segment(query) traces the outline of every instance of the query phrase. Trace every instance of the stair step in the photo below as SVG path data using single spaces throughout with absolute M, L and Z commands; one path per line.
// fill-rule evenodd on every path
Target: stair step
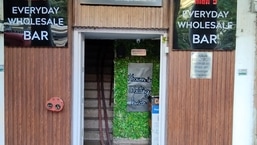
M 88 129 L 84 129 L 84 131 L 90 131 L 95 132 L 93 131 L 99 132 L 99 129 L 97 128 L 90 128 Z M 112 130 L 110 128 L 109 130 L 109 134 L 112 134 Z M 106 130 L 105 128 L 104 128 L 101 130 L 104 131 L 105 134 Z
M 85 82 L 84 87 L 85 85 L 85 90 L 88 90 L 86 89 L 91 90 L 96 90 L 97 88 L 97 82 Z M 104 85 L 104 89 L 106 90 L 110 90 L 111 83 L 109 82 L 104 82 L 103 85 Z
M 98 108 L 98 100 L 96 99 L 85 99 L 84 103 L 84 107 L 93 107 Z M 105 99 L 106 107 L 110 107 L 109 104 L 109 99 Z M 103 102 L 101 99 L 101 106 L 103 106 Z
M 107 60 L 106 58 L 104 62 L 99 62 L 99 60 L 98 60 L 96 55 L 95 57 L 93 53 L 92 56 L 86 56 L 85 66 L 92 66 L 96 67 L 97 65 L 98 64 L 103 63 L 105 67 L 106 66 L 112 66 L 113 64 L 113 58 L 109 57 Z
M 94 109 L 85 109 L 84 113 L 84 117 L 98 117 L 98 110 Z M 107 110 L 107 116 L 109 117 L 113 117 L 113 111 L 111 110 Z M 102 116 L 104 116 L 104 112 L 102 109 Z
M 98 140 L 84 140 L 84 141 L 83 145 L 101 145 L 100 141 Z
M 99 126 L 98 122 L 99 122 L 98 118 L 94 119 L 90 119 L 86 118 L 84 121 L 84 128 L 86 129 L 99 128 Z M 112 120 L 108 120 L 108 127 L 111 128 L 112 128 Z M 105 128 L 105 122 L 106 121 L 102 120 L 102 127 Z
M 112 111 L 113 109 L 113 107 L 111 105 L 110 107 L 108 103 L 108 106 L 106 103 L 106 110 L 108 110 Z M 97 107 L 90 107 L 84 106 L 84 109 L 93 109 L 97 110 L 98 109 L 98 105 Z M 101 105 L 101 109 L 104 109 L 103 105 L 102 107 Z
M 98 72 L 96 71 L 98 71 L 96 67 L 92 67 L 92 66 L 96 66 L 96 64 L 92 64 L 91 68 L 90 66 L 86 66 L 85 71 L 87 74 L 94 74 Z M 107 66 L 106 65 L 103 69 L 104 74 L 111 74 L 113 70 L 111 67 Z
M 84 120 L 89 120 L 87 121 L 93 120 L 97 120 L 97 122 L 99 118 L 97 117 L 99 116 L 93 117 L 89 116 L 91 117 L 86 117 L 85 115 Z M 113 117 L 112 116 L 108 116 L 107 119 L 109 121 L 112 121 Z M 104 117 L 102 117 L 102 121 L 104 121 Z M 113 122 L 111 122 L 111 123 L 112 123 Z
M 84 93 L 84 97 L 87 98 L 97 98 L 98 94 L 97 96 L 97 91 L 95 90 L 86 90 Z M 105 89 L 104 94 L 106 99 L 109 99 L 110 97 L 110 91 L 106 90 Z
M 91 140 L 88 139 L 86 140 L 84 140 L 84 144 L 82 145 L 103 145 L 100 143 L 100 139 L 96 140 L 93 140 L 89 139 Z M 103 141 L 105 142 L 106 145 L 107 143 L 107 141 Z M 111 139 L 111 144 L 113 142 Z
M 99 131 L 86 131 L 84 135 L 84 140 L 95 140 L 96 141 L 100 139 Z M 106 139 L 106 134 L 104 130 L 103 135 L 105 141 Z M 111 139 L 112 138 L 113 138 L 111 133 L 109 134 Z M 92 145 L 94 145 L 93 143 Z
M 85 77 L 85 82 L 96 82 L 97 81 L 97 77 L 96 74 L 86 74 Z M 104 78 L 103 76 L 104 80 L 104 82 L 111 82 L 112 76 L 112 74 L 104 74 Z

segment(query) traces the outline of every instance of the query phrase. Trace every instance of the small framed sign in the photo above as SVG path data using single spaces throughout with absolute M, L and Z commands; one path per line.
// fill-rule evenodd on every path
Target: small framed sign
M 146 56 L 146 49 L 131 49 L 131 56 Z

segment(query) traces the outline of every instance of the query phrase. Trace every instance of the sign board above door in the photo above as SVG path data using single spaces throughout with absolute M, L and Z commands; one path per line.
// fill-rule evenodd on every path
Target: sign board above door
M 67 23 L 68 19 L 67 10 L 67 0 L 61 0 L 57 1 L 49 0 L 22 0 L 24 1 L 18 0 L 4 0 L 4 42 L 5 46 L 33 47 L 66 47 L 67 45 L 68 30 Z
M 173 48 L 183 50 L 201 49 L 216 50 L 234 50 L 236 42 L 236 29 L 237 7 L 237 1 L 235 0 L 228 1 L 220 0 L 174 0 L 174 20 L 173 43 Z
M 115 5 L 132 6 L 154 6 L 158 7 L 162 6 L 162 0 L 80 0 L 80 3 L 83 4 L 101 5 Z

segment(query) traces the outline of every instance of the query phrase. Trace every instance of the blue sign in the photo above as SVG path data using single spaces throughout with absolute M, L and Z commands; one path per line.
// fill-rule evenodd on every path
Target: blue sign
M 152 105 L 152 114 L 159 114 L 159 105 Z

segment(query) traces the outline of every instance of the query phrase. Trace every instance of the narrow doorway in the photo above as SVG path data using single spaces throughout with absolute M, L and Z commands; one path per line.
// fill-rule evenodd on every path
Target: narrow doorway
M 84 141 L 84 145 L 120 145 L 128 143 L 147 145 L 151 144 L 152 129 L 151 114 L 151 96 L 157 97 L 159 93 L 160 53 L 160 40 L 142 40 L 138 39 L 134 40 L 109 40 L 89 39 L 85 39 L 84 62 Z M 137 71 L 133 72 L 133 76 L 142 79 L 149 79 L 148 83 L 141 82 L 133 83 L 133 85 L 128 87 L 128 73 L 130 73 L 128 67 L 133 64 L 134 69 L 136 67 Z M 135 49 L 143 51 L 143 50 L 148 51 L 142 56 L 137 56 L 143 54 L 131 54 Z M 115 109 L 113 109 L 114 105 L 113 102 L 116 98 Z M 115 73 L 114 73 L 114 61 L 115 63 Z M 140 65 L 140 69 L 135 66 Z M 118 84 L 114 88 L 114 83 Z M 149 82 L 151 85 L 146 86 Z
M 93 40 L 85 39 L 85 60 L 84 64 L 85 69 L 84 74 L 84 102 L 85 100 L 84 109 L 84 145 L 112 145 L 112 133 L 113 103 L 113 65 L 114 53 L 113 40 Z

